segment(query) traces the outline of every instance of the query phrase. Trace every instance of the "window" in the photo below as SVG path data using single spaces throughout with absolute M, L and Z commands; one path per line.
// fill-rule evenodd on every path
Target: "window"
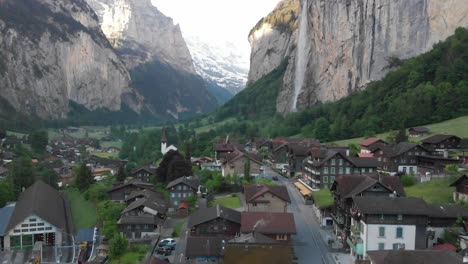
M 33 223 L 29 225 L 31 226 L 29 227 L 32 227 L 37 226 L 35 225 L 37 224 Z
M 15 228 L 14 233 L 18 233 L 22 231 L 18 229 L 16 229 Z
M 36 222 L 36 218 L 30 218 L 29 221 L 32 222 Z
M 403 215 L 399 214 L 397 217 L 397 220 L 401 221 L 402 219 L 403 221 Z
M 336 164 L 336 160 L 335 159 L 331 159 L 331 164 L 332 166 Z
M 287 236 L 282 234 L 281 235 L 277 235 L 277 240 L 287 240 Z
M 335 167 L 331 167 L 330 170 L 330 174 L 335 174 L 336 172 L 335 171 Z
M 323 176 L 323 181 L 324 183 L 328 183 L 328 176 Z
M 385 250 L 385 244 L 383 243 L 378 243 L 378 250 Z
M 331 176 L 330 179 L 330 183 L 334 183 L 335 179 L 335 176 Z
M 178 201 L 174 201 L 173 203 L 176 207 L 178 205 Z
M 45 230 L 52 230 L 52 227 L 46 227 Z
M 28 229 L 21 229 L 22 232 L 28 232 Z
M 343 166 L 343 159 L 339 159 L 339 166 Z
M 131 230 L 131 225 L 127 225 L 127 230 Z
M 347 175 L 351 174 L 351 168 L 350 167 L 346 167 L 346 174 L 349 174 Z
M 379 237 L 385 237 L 385 227 L 379 227 Z
M 365 173 L 365 171 L 366 173 L 365 168 L 361 168 L 361 173 Z
M 171 193 L 171 197 L 173 198 L 177 197 L 175 195 L 175 193 Z
M 36 230 L 36 228 L 32 228 L 31 227 L 30 232 L 35 232 Z
M 325 174 L 326 174 L 330 173 L 328 171 L 328 167 L 324 167 L 323 170 L 324 175 Z
M 38 223 L 37 226 L 44 226 L 44 223 Z
M 401 243 L 394 243 L 393 246 L 393 250 L 401 250 L 405 249 L 405 244 Z
M 406 159 L 401 159 L 401 163 L 406 163 Z
M 369 168 L 369 173 L 372 173 L 373 172 L 373 168 Z
M 30 225 L 26 224 L 22 224 L 21 227 L 28 227 Z
M 403 228 L 401 227 L 397 227 L 396 230 L 396 238 L 403 238 Z
M 419 153 L 420 152 L 415 152 L 415 156 L 416 154 L 418 157 Z
M 256 207 L 257 205 L 257 203 L 253 203 L 252 206 Z
M 343 168 L 341 167 L 339 167 L 339 174 L 342 175 L 343 173 Z
M 45 229 L 43 228 L 37 228 L 38 231 L 43 231 Z

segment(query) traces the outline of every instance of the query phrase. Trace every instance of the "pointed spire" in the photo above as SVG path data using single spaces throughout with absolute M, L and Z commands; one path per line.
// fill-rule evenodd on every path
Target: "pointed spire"
M 161 139 L 161 143 L 167 143 L 166 129 L 165 126 L 162 130 Z

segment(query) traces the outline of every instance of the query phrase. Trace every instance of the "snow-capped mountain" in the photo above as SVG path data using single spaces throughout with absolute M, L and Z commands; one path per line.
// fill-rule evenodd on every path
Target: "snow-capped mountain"
M 226 90 L 231 94 L 234 95 L 244 89 L 247 79 L 249 68 L 249 55 L 240 53 L 233 43 L 226 42 L 222 42 L 214 44 L 202 41 L 199 37 L 187 35 L 184 34 L 185 40 L 192 55 L 196 72 L 204 78 L 209 83 L 213 83 Z

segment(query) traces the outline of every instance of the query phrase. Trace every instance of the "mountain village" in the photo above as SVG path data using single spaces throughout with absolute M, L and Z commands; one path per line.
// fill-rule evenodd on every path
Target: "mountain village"
M 256 138 L 242 144 L 228 137 L 212 145 L 212 155 L 204 157 L 181 156 L 177 147 L 168 142 L 165 128 L 161 132 L 160 149 L 163 157 L 157 167 L 153 164 L 131 169 L 127 175 L 125 160 L 88 155 L 84 158 L 86 152 L 100 148 L 99 140 L 91 138 L 79 138 L 63 135 L 47 144 L 44 158 L 31 160 L 32 164 L 52 169 L 58 176 L 54 187 L 40 180 L 20 192 L 18 200 L 7 202 L 0 212 L 1 261 L 8 263 L 106 263 L 113 250 L 136 251 L 140 263 L 234 263 L 299 263 L 302 259 L 309 263 L 343 263 L 380 264 L 385 259 L 396 259 L 402 263 L 411 263 L 412 259 L 451 260 L 443 263 L 461 263 L 466 260 L 468 235 L 465 222 L 468 218 L 468 193 L 466 189 L 468 161 L 466 140 L 454 135 L 432 134 L 423 126 L 408 129 L 409 140 L 423 137 L 419 144 L 407 142 L 391 143 L 376 137 L 362 140 L 357 148 L 325 144 L 314 138 Z M 444 180 L 453 191 L 453 202 L 446 204 L 436 204 L 407 193 L 408 179 L 419 185 Z M 100 215 L 94 225 L 83 228 L 77 222 L 79 211 L 72 195 L 77 191 L 86 192 L 85 198 L 96 206 L 103 202 L 114 218 Z M 0 174 L 4 182 L 16 161 L 18 146 L 31 143 L 27 137 L 20 138 L 7 135 L 2 141 Z M 81 165 L 86 169 L 91 180 L 85 189 L 76 189 Z M 221 187 L 209 182 L 206 176 L 214 173 L 222 179 Z M 161 181 L 162 166 L 178 177 L 168 177 L 167 183 Z M 107 237 L 110 226 L 116 227 L 112 240 Z M 105 148 L 104 152 L 118 151 L 118 148 Z M 94 187 L 99 192 L 92 195 Z M 123 240 L 116 243 L 116 236 Z

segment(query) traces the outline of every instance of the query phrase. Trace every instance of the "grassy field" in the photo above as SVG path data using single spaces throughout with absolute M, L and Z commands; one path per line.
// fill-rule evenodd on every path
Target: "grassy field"
M 90 154 L 103 158 L 117 159 L 119 155 L 118 153 L 112 153 L 102 152 L 104 153 L 100 152 L 95 152 Z
M 452 198 L 454 188 L 449 186 L 452 182 L 456 180 L 456 177 L 449 178 L 439 179 L 434 179 L 429 182 L 424 183 L 420 183 L 409 187 L 405 187 L 406 196 L 411 197 L 416 197 L 424 199 L 427 202 L 433 204 L 439 204 L 454 203 Z
M 130 246 L 127 252 L 118 259 L 111 260 L 110 264 L 136 264 L 141 263 L 141 262 L 144 258 L 146 254 L 150 249 L 148 245 L 141 244 L 133 244 L 135 245 L 130 245 Z
M 316 192 L 312 192 L 312 196 L 314 200 L 314 201 L 318 208 L 325 208 L 330 206 L 333 205 L 334 199 L 333 201 L 333 197 L 329 189 L 323 189 L 321 190 Z
M 241 203 L 239 197 L 233 197 L 230 195 L 228 196 L 216 199 L 213 202 L 213 206 L 219 204 L 225 207 L 230 208 L 237 208 L 241 207 Z
M 82 194 L 78 190 L 74 189 L 66 189 L 65 192 L 69 200 L 71 205 L 72 217 L 75 230 L 77 231 L 81 228 L 89 228 L 94 227 L 97 221 L 96 214 L 96 209 L 92 203 L 86 200 Z
M 432 134 L 453 134 L 458 136 L 462 138 L 468 138 L 468 116 L 465 116 L 457 118 L 438 123 L 425 125 L 423 126 L 428 127 Z M 340 146 L 346 146 L 351 143 L 357 144 L 365 138 L 360 137 L 362 138 L 358 138 L 343 140 L 332 142 L 333 143 Z M 416 138 L 410 138 L 410 141 L 417 143 L 426 138 L 432 136 L 428 134 L 428 136 Z M 377 137 L 385 140 L 391 132 L 379 134 L 378 133 Z

